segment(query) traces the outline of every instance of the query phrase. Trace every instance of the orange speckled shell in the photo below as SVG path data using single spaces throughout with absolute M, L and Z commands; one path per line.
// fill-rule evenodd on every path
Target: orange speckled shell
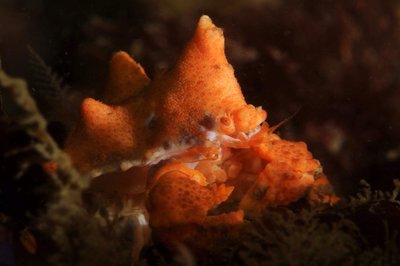
M 152 150 L 161 146 L 165 143 L 180 143 L 186 140 L 201 142 L 204 137 L 204 129 L 203 122 L 208 116 L 211 121 L 217 118 L 247 106 L 231 65 L 227 61 L 224 50 L 224 38 L 221 29 L 217 28 L 207 16 L 202 16 L 193 37 L 188 43 L 174 68 L 150 82 L 143 69 L 131 58 L 126 53 L 120 52 L 116 53 L 111 61 L 109 82 L 105 94 L 104 102 L 114 104 L 110 105 L 88 98 L 82 103 L 81 118 L 75 129 L 70 135 L 66 144 L 66 149 L 75 165 L 84 173 L 92 168 L 102 167 L 122 159 L 144 160 L 152 155 Z M 257 126 L 265 118 L 265 114 L 261 114 L 261 118 L 252 127 Z M 253 129 L 247 128 L 248 132 Z

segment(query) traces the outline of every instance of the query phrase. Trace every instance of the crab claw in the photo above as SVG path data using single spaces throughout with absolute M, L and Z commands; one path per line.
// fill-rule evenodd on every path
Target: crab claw
M 150 223 L 153 227 L 158 228 L 191 224 L 204 225 L 202 226 L 225 222 L 232 224 L 240 224 L 243 220 L 243 213 L 242 211 L 212 216 L 207 215 L 209 211 L 214 208 L 227 199 L 233 190 L 231 186 L 220 185 L 212 187 L 207 186 L 206 179 L 201 172 L 188 168 L 183 164 L 177 163 L 162 168 L 155 174 L 147 192 L 148 196 L 148 208 L 150 215 Z

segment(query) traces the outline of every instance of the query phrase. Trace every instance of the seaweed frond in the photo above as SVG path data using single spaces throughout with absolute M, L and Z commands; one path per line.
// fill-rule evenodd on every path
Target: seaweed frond
M 32 47 L 28 45 L 27 47 L 28 53 L 28 61 L 31 69 L 32 77 L 32 88 L 33 92 L 53 96 L 53 97 L 61 95 L 68 89 L 68 86 L 65 86 L 63 78 L 55 72 L 52 69 Z
M 365 180 L 360 180 L 360 188 L 358 193 L 354 196 L 350 196 L 349 199 L 345 200 L 342 204 L 348 204 L 348 206 L 353 207 L 361 206 L 361 205 L 374 202 L 383 201 L 397 202 L 397 200 L 400 190 L 400 180 L 394 178 L 393 183 L 394 187 L 392 191 L 373 190 L 370 184 Z
M 57 169 L 54 175 L 52 175 L 53 181 L 58 185 L 60 189 L 66 186 L 75 187 L 75 190 L 81 190 L 88 185 L 88 180 L 80 176 L 72 166 L 68 156 L 60 149 L 55 141 L 47 131 L 47 123 L 45 119 L 40 113 L 35 102 L 29 94 L 27 83 L 23 80 L 9 77 L 4 71 L 0 70 L 0 87 L 4 94 L 9 94 L 11 99 L 15 100 L 15 106 L 14 110 L 15 114 L 13 118 L 19 128 L 23 128 L 30 137 L 35 140 L 32 145 L 32 147 L 41 157 L 43 162 L 51 161 L 57 163 Z
M 35 257 L 42 257 L 53 265 L 130 265 L 137 257 L 143 243 L 141 235 L 144 229 L 139 222 L 141 213 L 116 213 L 112 220 L 106 219 L 107 213 L 103 215 L 93 215 L 88 212 L 82 198 L 82 192 L 89 186 L 89 179 L 79 174 L 72 165 L 68 157 L 58 146 L 46 129 L 47 123 L 39 111 L 34 100 L 30 95 L 25 80 L 9 77 L 4 71 L 0 70 L 0 91 L 6 96 L 8 108 L 6 114 L 1 117 L 1 123 L 6 126 L 0 132 L 6 136 L 21 135 L 27 140 L 25 144 L 15 143 L 8 145 L 7 150 L 0 149 L 6 156 L 8 161 L 19 161 L 17 167 L 7 172 L 6 176 L 2 175 L 0 181 L 7 183 L 17 182 L 17 188 L 23 183 L 38 178 L 38 174 L 46 177 L 42 185 L 51 188 L 44 191 L 49 194 L 45 202 L 45 207 L 35 216 L 30 217 L 37 234 L 45 243 L 39 241 L 38 246 L 44 253 Z M 50 162 L 56 167 L 47 169 L 44 173 L 30 172 L 31 168 L 43 168 L 45 164 Z M 35 196 L 30 194 L 28 199 L 20 195 L 12 195 L 13 199 L 18 198 L 22 201 L 31 201 Z M 43 251 L 43 246 L 51 246 L 50 250 Z M 38 187 L 29 187 L 30 190 L 44 188 Z M 11 171 L 18 171 L 16 175 Z M 43 207 L 43 201 L 39 204 Z M 22 166 L 24 171 L 20 172 Z
M 47 131 L 47 122 L 40 113 L 35 102 L 29 94 L 27 83 L 21 79 L 9 77 L 4 71 L 0 70 L 0 87 L 2 92 L 8 100 L 7 104 L 12 105 L 11 111 L 7 112 L 5 116 L 9 126 L 10 134 L 17 132 L 22 132 L 27 143 L 25 147 L 11 147 L 6 156 L 16 158 L 19 162 L 19 172 L 16 177 L 20 178 L 24 175 L 26 170 L 35 166 L 41 166 L 48 162 L 56 163 L 56 170 L 47 173 L 50 178 L 46 183 L 51 183 L 52 191 L 48 192 L 50 194 L 51 201 L 47 203 L 47 208 L 38 220 L 40 229 L 47 232 L 52 232 L 51 236 L 59 246 L 65 245 L 65 239 L 69 238 L 65 230 L 69 223 L 76 220 L 76 215 L 82 212 L 81 192 L 88 186 L 88 179 L 80 176 L 72 166 L 68 157 L 58 146 L 54 140 Z M 38 177 L 29 176 L 24 180 Z

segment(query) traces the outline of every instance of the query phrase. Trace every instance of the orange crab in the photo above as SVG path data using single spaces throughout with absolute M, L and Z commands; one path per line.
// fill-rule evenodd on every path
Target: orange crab
M 258 212 L 269 206 L 289 204 L 305 196 L 310 189 L 311 199 L 317 199 L 316 192 L 320 185 L 329 186 L 327 182 L 316 182 L 323 174 L 319 161 L 314 159 L 304 143 L 282 140 L 265 121 L 267 114 L 265 110 L 246 103 L 231 66 L 227 61 L 224 51 L 224 37 L 221 29 L 217 28 L 207 16 L 201 16 L 194 34 L 174 67 L 150 82 L 142 67 L 124 52 L 115 53 L 111 61 L 109 82 L 105 90 L 103 102 L 88 98 L 82 104 L 80 121 L 67 140 L 66 149 L 76 167 L 83 173 L 101 174 L 107 171 L 118 171 L 114 174 L 101 176 L 94 182 L 96 191 L 123 193 L 133 190 L 121 187 L 138 184 L 137 180 L 149 180 L 145 192 L 151 226 L 159 232 L 171 233 L 171 229 L 198 227 L 211 228 L 222 226 L 230 227 L 242 224 L 246 212 Z M 234 206 L 228 213 L 219 209 L 219 205 L 228 203 Z M 176 235 L 179 239 L 192 237 L 194 231 L 189 230 L 185 234 Z M 333 193 L 327 194 L 323 201 L 333 202 Z
M 254 130 L 266 117 L 266 111 L 246 104 L 232 67 L 227 61 L 224 52 L 224 40 L 221 29 L 215 27 L 207 16 L 202 16 L 194 36 L 187 46 L 174 68 L 162 74 L 154 80 L 150 82 L 142 68 L 124 52 L 116 53 L 111 61 L 109 83 L 106 89 L 104 103 L 90 98 L 85 99 L 81 108 L 81 119 L 76 128 L 67 141 L 66 148 L 76 166 L 83 172 L 92 171 L 96 168 L 114 168 L 123 161 L 127 161 L 154 164 L 173 155 L 178 154 L 190 147 L 200 145 L 214 133 L 221 133 L 231 137 L 236 137 Z

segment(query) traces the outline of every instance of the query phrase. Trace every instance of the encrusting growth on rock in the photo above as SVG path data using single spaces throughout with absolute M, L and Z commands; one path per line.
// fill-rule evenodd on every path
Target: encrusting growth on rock
M 160 236 L 171 228 L 186 227 L 184 236 L 175 235 L 183 242 L 188 234 L 187 228 L 191 226 L 206 228 L 241 225 L 245 213 L 258 213 L 268 206 L 285 205 L 304 197 L 311 190 L 321 192 L 314 181 L 323 176 L 319 161 L 314 159 L 304 143 L 282 140 L 265 121 L 268 113 L 261 108 L 246 103 L 232 68 L 225 57 L 223 31 L 216 27 L 208 16 L 201 16 L 195 32 L 174 67 L 150 81 L 142 67 L 124 52 L 117 52 L 111 60 L 109 81 L 102 102 L 88 98 L 83 101 L 80 120 L 66 142 L 66 150 L 76 167 L 83 173 L 98 175 L 110 171 L 116 172 L 111 175 L 102 175 L 93 180 L 97 190 L 105 192 L 119 182 L 119 175 L 126 181 L 130 172 L 132 179 L 149 180 L 146 190 L 147 204 L 151 225 Z M 318 197 L 311 193 L 312 197 L 330 204 L 337 200 L 331 191 L 323 197 Z M 217 210 L 220 203 L 231 203 L 237 207 L 227 214 Z M 131 166 L 143 167 L 144 171 L 128 171 Z M 330 188 L 329 182 L 320 182 Z

